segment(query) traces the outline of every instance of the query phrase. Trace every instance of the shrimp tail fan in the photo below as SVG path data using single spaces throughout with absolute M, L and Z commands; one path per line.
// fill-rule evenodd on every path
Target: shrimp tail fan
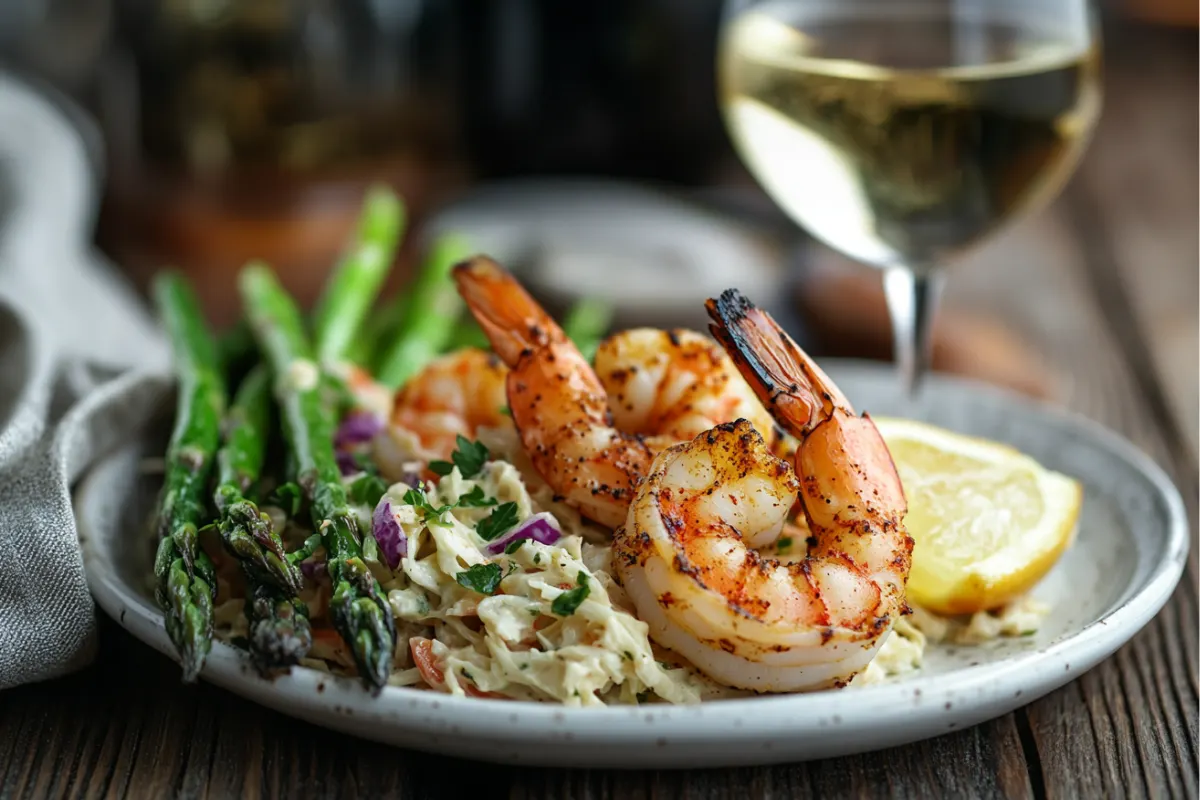
M 452 274 L 460 294 L 497 354 L 510 366 L 515 364 L 523 352 L 541 346 L 561 332 L 541 307 L 509 272 L 489 257 L 478 255 L 454 266 Z
M 709 329 L 729 354 L 747 382 L 754 390 L 763 404 L 789 432 L 797 435 L 815 421 L 821 410 L 836 406 L 850 408 L 850 404 L 831 380 L 766 311 L 758 307 L 736 289 L 727 289 L 718 298 L 705 301 L 710 320 Z

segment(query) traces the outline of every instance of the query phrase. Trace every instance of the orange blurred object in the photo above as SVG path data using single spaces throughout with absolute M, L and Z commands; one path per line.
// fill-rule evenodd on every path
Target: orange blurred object
M 444 48 L 445 42 L 419 26 L 419 17 L 361 15 L 340 3 L 316 4 L 284 0 L 257 0 L 253 3 L 162 3 L 117 5 L 117 55 L 101 74 L 99 113 L 107 144 L 108 177 L 98 236 L 101 246 L 141 284 L 167 264 L 191 276 L 214 325 L 224 328 L 239 315 L 234 275 L 251 258 L 268 261 L 305 307 L 312 303 L 351 234 L 367 185 L 387 182 L 405 199 L 410 231 L 463 182 L 454 167 L 459 157 L 454 110 L 441 73 L 422 67 L 419 47 Z
M 1186 27 L 1197 27 L 1200 23 L 1200 7 L 1195 0 L 1122 0 L 1122 10 L 1130 17 L 1144 21 Z
M 283 283 L 305 308 L 313 302 L 351 234 L 361 207 L 363 195 L 370 183 L 386 182 L 404 198 L 409 224 L 387 291 L 406 278 L 418 226 L 466 179 L 451 166 L 414 159 L 375 164 L 361 174 L 303 178 L 255 175 L 231 176 L 215 186 L 162 174 L 148 180 L 111 182 L 104 204 L 98 234 L 100 244 L 143 289 L 154 272 L 168 265 L 181 269 L 193 282 L 212 324 L 220 330 L 239 317 L 235 275 L 247 261 L 261 258 L 277 270 Z

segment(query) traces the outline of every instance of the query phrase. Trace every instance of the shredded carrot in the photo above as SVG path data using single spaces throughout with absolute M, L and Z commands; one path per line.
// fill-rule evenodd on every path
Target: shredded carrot
M 445 684 L 444 672 L 438 663 L 432 651 L 432 641 L 423 637 L 412 637 L 410 641 L 410 648 L 415 664 L 423 679 L 430 687 L 440 691 L 447 691 Z M 491 692 L 484 692 L 469 682 L 463 684 L 464 693 L 470 696 L 480 698 L 506 699 L 503 695 Z

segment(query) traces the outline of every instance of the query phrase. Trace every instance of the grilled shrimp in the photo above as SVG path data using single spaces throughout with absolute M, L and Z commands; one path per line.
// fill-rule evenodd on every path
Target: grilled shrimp
M 616 427 L 627 432 L 665 438 L 671 444 L 688 440 L 722 422 L 745 417 L 763 434 L 773 432 L 774 425 L 770 416 L 720 345 L 700 333 L 684 329 L 666 330 L 640 328 L 615 333 L 598 347 L 594 361 L 594 369 L 608 395 L 608 405 Z
M 457 435 L 473 438 L 480 427 L 497 428 L 512 424 L 505 413 L 506 402 L 505 383 L 507 369 L 495 355 L 476 348 L 466 348 L 443 355 L 431 362 L 416 374 L 395 394 L 390 422 L 416 434 L 427 457 L 447 459 L 455 448 Z
M 772 320 L 734 291 L 708 303 L 712 329 L 776 419 L 798 442 L 794 469 L 771 453 L 761 436 L 745 421 L 723 425 L 660 454 L 630 507 L 625 525 L 614 537 L 613 562 L 625 588 L 656 641 L 688 658 L 696 667 L 723 684 L 760 691 L 793 691 L 843 685 L 870 662 L 897 617 L 908 612 L 905 590 L 913 543 L 903 524 L 907 503 L 890 454 L 870 418 L 857 416 L 841 392 Z M 806 557 L 788 564 L 762 556 L 753 549 L 775 538 L 798 496 L 810 533 Z
M 459 291 L 497 353 L 508 366 L 507 395 L 512 418 L 533 467 L 553 490 L 591 519 L 612 529 L 623 522 L 634 489 L 648 470 L 656 452 L 737 415 L 755 416 L 766 426 L 770 419 L 715 344 L 700 346 L 695 333 L 663 333 L 641 330 L 615 336 L 603 345 L 596 359 L 602 370 L 599 376 L 550 315 L 500 266 L 482 255 L 454 269 Z M 662 346 L 665 356 L 651 352 L 655 344 Z
M 503 428 L 512 424 L 505 412 L 505 377 L 508 369 L 493 355 L 475 348 L 466 348 L 437 358 L 416 374 L 392 397 L 386 435 L 374 437 L 371 444 L 374 461 L 385 477 L 392 481 L 415 482 L 431 460 L 449 460 L 455 448 L 459 434 L 473 440 L 481 428 Z
M 625 433 L 611 426 L 605 389 L 584 357 L 557 324 L 505 269 L 482 255 L 455 267 L 453 273 L 460 293 L 501 359 L 508 365 L 507 396 L 511 415 L 529 460 L 548 485 L 589 518 L 613 528 L 623 520 L 636 483 L 646 473 L 654 455 L 649 443 L 641 436 Z

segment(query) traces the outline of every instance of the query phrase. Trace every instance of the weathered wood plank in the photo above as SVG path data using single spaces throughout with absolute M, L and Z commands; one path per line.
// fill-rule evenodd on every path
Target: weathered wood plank
M 1200 207 L 1196 178 L 1198 170 L 1197 40 L 1194 31 L 1127 26 L 1109 27 L 1104 121 L 1097 131 L 1077 182 L 1080 198 L 1086 200 L 1097 231 L 1102 233 L 1106 256 L 1120 266 L 1121 278 L 1106 285 L 1120 287 L 1132 306 L 1147 342 L 1146 365 L 1156 369 L 1175 420 L 1183 432 L 1182 440 L 1194 454 L 1200 445 L 1200 388 L 1196 379 L 1196 364 L 1200 362 L 1200 340 L 1197 336 L 1197 297 L 1200 292 L 1200 242 L 1196 236 Z

